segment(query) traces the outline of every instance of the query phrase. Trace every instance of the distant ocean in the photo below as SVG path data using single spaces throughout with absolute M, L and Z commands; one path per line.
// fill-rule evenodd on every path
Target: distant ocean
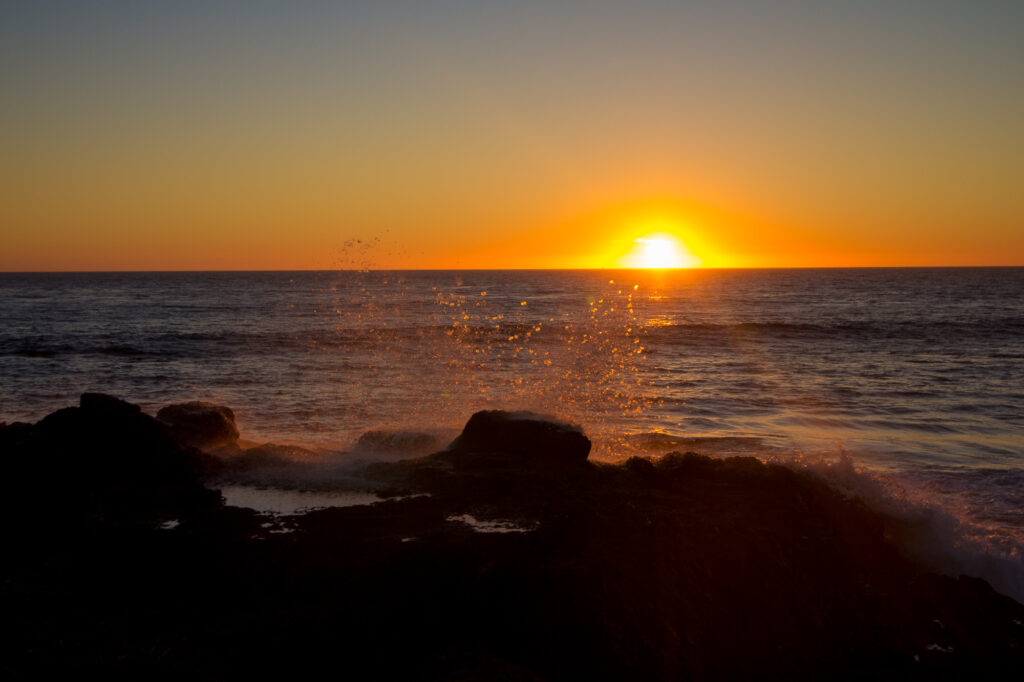
M 473 412 L 485 408 L 528 409 L 579 422 L 596 443 L 593 458 L 608 460 L 689 450 L 715 455 L 751 455 L 818 469 L 838 486 L 910 515 L 932 515 L 934 533 L 950 545 L 937 551 L 967 556 L 1004 591 L 1024 592 L 1024 268 L 617 271 L 482 271 L 0 274 L 0 421 L 35 421 L 56 408 L 72 405 L 85 390 L 110 393 L 142 405 L 150 414 L 168 403 L 199 399 L 230 405 L 236 412 L 243 439 L 312 445 L 327 457 L 348 451 L 361 434 L 374 429 L 404 430 L 453 437 Z

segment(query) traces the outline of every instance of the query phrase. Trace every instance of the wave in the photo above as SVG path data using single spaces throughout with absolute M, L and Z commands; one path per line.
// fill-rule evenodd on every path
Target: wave
M 780 321 L 724 323 L 714 322 L 670 322 L 649 327 L 634 319 L 603 320 L 592 325 L 578 319 L 501 319 L 473 314 L 421 315 L 418 324 L 403 314 L 391 319 L 381 312 L 362 317 L 320 315 L 291 329 L 255 327 L 251 329 L 127 332 L 120 334 L 65 334 L 57 336 L 12 333 L 0 334 L 0 356 L 47 358 L 76 354 L 133 357 L 216 357 L 304 352 L 317 347 L 324 350 L 387 349 L 423 353 L 419 346 L 445 339 L 460 344 L 536 344 L 578 348 L 581 344 L 596 343 L 602 351 L 621 354 L 626 350 L 625 342 L 641 344 L 645 354 L 655 356 L 674 352 L 672 348 L 697 346 L 710 351 L 727 341 L 766 339 L 777 343 L 827 341 L 891 342 L 920 340 L 940 343 L 955 354 L 956 349 L 1001 340 L 1020 342 L 1024 335 L 1024 320 L 1014 317 L 962 322 L 837 321 L 826 323 Z M 1015 360 L 1023 356 L 1003 346 L 983 354 L 995 360 Z M 910 359 L 906 362 L 928 362 L 927 358 Z M 819 372 L 825 376 L 830 368 L 820 366 Z M 936 374 L 932 379 L 941 383 L 944 377 Z M 938 368 L 937 372 L 959 370 Z
M 810 473 L 825 480 L 832 488 L 851 498 L 859 499 L 885 520 L 887 536 L 909 556 L 938 572 L 953 576 L 968 575 L 983 577 L 997 590 L 1024 603 L 1024 538 L 1021 534 L 1021 513 L 1008 514 L 1000 519 L 1000 524 L 986 523 L 983 518 L 969 516 L 963 501 L 974 490 L 985 489 L 995 481 L 1000 481 L 1006 492 L 1014 492 L 1024 504 L 1024 472 L 1016 471 L 989 472 L 962 472 L 950 475 L 949 483 L 938 497 L 935 485 L 927 485 L 924 480 L 870 471 L 856 466 L 853 456 L 841 448 L 837 457 L 778 457 L 773 460 L 787 467 Z M 988 502 L 1006 510 L 1012 508 L 1012 496 L 989 494 Z
M 19 337 L 14 335 L 0 336 L 0 356 L 18 356 L 32 358 L 51 358 L 80 355 L 102 355 L 126 357 L 201 358 L 215 358 L 234 357 L 240 354 L 255 355 L 275 353 L 315 345 L 315 337 L 293 333 L 229 332 L 170 332 L 158 333 L 113 335 L 109 334 L 54 337 L 42 336 Z

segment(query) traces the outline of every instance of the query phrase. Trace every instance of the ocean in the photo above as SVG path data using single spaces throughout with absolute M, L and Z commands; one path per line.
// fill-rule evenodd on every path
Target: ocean
M 305 445 L 327 458 L 347 456 L 361 435 L 372 430 L 431 434 L 441 442 L 455 436 L 472 413 L 485 408 L 522 409 L 554 415 L 580 424 L 595 443 L 592 459 L 611 461 L 689 450 L 712 455 L 748 455 L 815 470 L 849 493 L 930 528 L 917 550 L 983 576 L 1020 600 L 1024 587 L 1024 268 L 854 269 L 619 271 L 406 271 L 0 274 L 0 422 L 35 421 L 90 390 L 114 394 L 155 413 L 162 405 L 197 399 L 228 405 L 235 411 L 244 440 Z

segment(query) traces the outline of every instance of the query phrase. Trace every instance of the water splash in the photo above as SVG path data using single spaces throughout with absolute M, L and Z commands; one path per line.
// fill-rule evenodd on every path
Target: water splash
M 467 282 L 462 275 L 452 273 L 451 286 L 429 285 L 406 274 L 379 272 L 339 273 L 332 312 L 334 320 L 333 338 L 322 348 L 337 355 L 339 362 L 353 365 L 360 378 L 359 402 L 367 417 L 387 415 L 399 424 L 460 426 L 472 411 L 491 408 L 540 410 L 567 419 L 584 421 L 594 437 L 618 433 L 630 419 L 658 404 L 643 370 L 647 352 L 643 294 L 638 284 L 604 280 L 573 300 L 541 288 L 511 297 L 499 286 Z
M 934 485 L 906 474 L 883 473 L 858 466 L 854 456 L 839 442 L 836 456 L 790 454 L 771 458 L 775 462 L 802 471 L 807 471 L 823 479 L 834 489 L 850 497 L 859 499 L 885 519 L 887 535 L 909 556 L 937 571 L 954 576 L 963 574 L 985 577 L 998 591 L 1024 601 L 1024 533 L 1017 518 L 1009 523 L 980 516 L 977 502 L 968 498 L 973 485 L 961 481 L 955 492 L 947 490 L 938 495 Z

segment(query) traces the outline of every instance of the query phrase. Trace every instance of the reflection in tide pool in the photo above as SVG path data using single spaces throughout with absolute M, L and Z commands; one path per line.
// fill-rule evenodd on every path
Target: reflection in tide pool
M 530 524 L 513 520 L 494 520 L 488 521 L 479 519 L 469 514 L 464 514 L 447 517 L 447 521 L 462 523 L 471 527 L 475 532 L 482 533 L 526 533 L 537 529 L 536 524 Z
M 219 488 L 226 504 L 230 506 L 247 508 L 263 513 L 283 516 L 301 514 L 317 509 L 333 507 L 343 507 L 367 505 L 382 501 L 382 498 L 371 492 L 361 491 L 310 491 L 236 485 L 226 485 Z

